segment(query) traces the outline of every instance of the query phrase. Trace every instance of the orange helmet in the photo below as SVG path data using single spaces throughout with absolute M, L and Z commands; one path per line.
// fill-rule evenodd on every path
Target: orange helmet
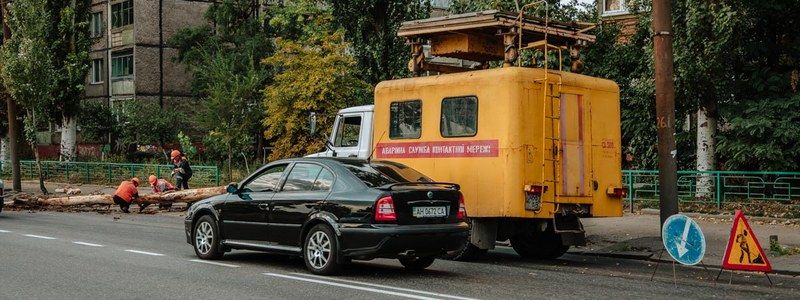
M 155 185 L 157 181 L 157 177 L 155 175 L 151 175 L 148 177 L 148 181 L 150 185 Z
M 134 176 L 131 180 L 131 181 L 135 186 L 139 186 L 140 185 L 140 181 L 139 178 L 135 177 Z
M 172 150 L 170 155 L 171 159 L 174 159 L 180 156 L 181 152 L 178 150 Z

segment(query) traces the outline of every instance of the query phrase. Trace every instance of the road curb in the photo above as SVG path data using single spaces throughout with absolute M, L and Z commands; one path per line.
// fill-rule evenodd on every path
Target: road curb
M 595 256 L 602 257 L 626 259 L 646 261 L 658 263 L 670 263 L 674 262 L 673 260 L 653 258 L 654 253 L 646 252 L 636 252 L 632 251 L 626 252 L 616 252 L 576 251 L 574 252 L 568 252 L 568 254 L 587 256 Z M 793 276 L 796 277 L 800 276 L 800 271 L 781 270 L 775 269 L 769 274 Z M 718 270 L 722 267 L 718 265 L 710 265 L 705 265 L 710 269 L 714 268 Z M 701 266 L 691 266 L 689 267 L 702 268 Z

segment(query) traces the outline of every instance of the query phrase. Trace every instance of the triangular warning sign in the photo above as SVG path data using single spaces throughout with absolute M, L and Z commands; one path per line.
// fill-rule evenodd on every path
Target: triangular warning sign
M 771 265 L 764 251 L 741 210 L 736 210 L 731 232 L 723 260 L 722 265 L 723 269 L 753 271 L 768 272 L 772 271 Z

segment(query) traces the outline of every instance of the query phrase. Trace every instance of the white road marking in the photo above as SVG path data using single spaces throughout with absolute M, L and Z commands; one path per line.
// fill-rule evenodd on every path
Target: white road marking
M 233 268 L 237 268 L 241 266 L 235 265 L 222 263 L 210 261 L 203 260 L 197 259 L 191 259 L 190 261 L 194 262 L 207 264 L 221 266 Z
M 9 233 L 12 231 L 4 230 L 0 230 L 0 233 Z
M 433 300 L 438 298 L 427 297 L 416 295 L 403 293 L 385 290 L 353 285 L 321 280 L 293 276 L 273 273 L 263 273 L 263 275 L 282 278 L 315 283 L 346 288 L 377 293 L 391 295 L 401 297 L 414 299 L 429 300 Z
M 96 247 L 104 247 L 104 245 L 90 243 L 77 241 L 73 241 L 72 243 L 74 244 L 87 246 Z
M 132 250 L 128 249 L 123 251 L 127 252 L 141 254 L 153 256 L 164 256 L 164 254 L 149 252 L 136 250 Z
M 464 300 L 477 300 L 474 298 L 470 298 L 451 295 L 438 293 L 419 290 L 404 288 L 390 286 L 363 282 L 351 280 L 319 276 L 310 274 L 296 273 L 292 273 L 292 274 L 309 277 L 322 279 L 334 281 L 343 282 L 362 285 L 382 288 L 387 289 L 391 289 L 401 291 L 428 295 L 446 298 Z
M 24 236 L 35 238 L 50 240 L 54 240 L 57 238 L 45 236 L 34 235 L 32 234 L 25 234 Z

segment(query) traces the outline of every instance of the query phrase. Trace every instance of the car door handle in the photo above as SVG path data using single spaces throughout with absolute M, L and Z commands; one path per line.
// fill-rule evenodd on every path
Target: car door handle
M 269 205 L 265 203 L 263 203 L 258 205 L 259 209 L 263 210 L 267 210 L 269 209 Z

